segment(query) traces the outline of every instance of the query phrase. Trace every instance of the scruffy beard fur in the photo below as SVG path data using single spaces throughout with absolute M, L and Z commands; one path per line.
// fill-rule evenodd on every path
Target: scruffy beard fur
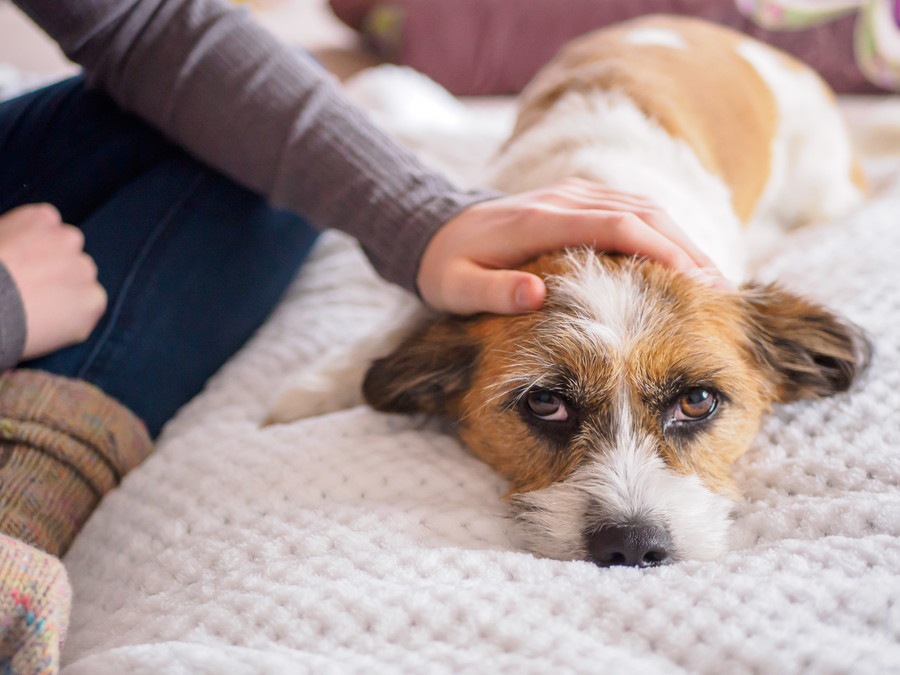
M 819 306 L 772 286 L 746 285 L 739 294 L 704 286 L 651 262 L 579 250 L 543 257 L 525 268 L 544 277 L 550 293 L 540 311 L 515 317 L 442 318 L 417 331 L 390 355 L 373 363 L 364 383 L 365 399 L 378 410 L 440 414 L 455 421 L 460 437 L 476 455 L 510 480 L 507 498 L 530 550 L 551 558 L 591 560 L 602 566 L 621 564 L 648 566 L 688 559 L 713 559 L 726 551 L 731 502 L 738 494 L 730 475 L 732 464 L 749 448 L 763 416 L 774 403 L 844 392 L 868 360 L 868 344 L 858 329 Z M 716 399 L 709 414 L 686 419 L 679 405 L 698 390 Z M 560 405 L 548 420 L 534 413 L 553 409 Z

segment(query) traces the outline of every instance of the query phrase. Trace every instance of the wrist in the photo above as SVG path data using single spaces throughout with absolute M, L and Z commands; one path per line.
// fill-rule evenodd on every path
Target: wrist
M 7 370 L 15 366 L 21 359 L 24 351 L 27 329 L 27 325 L 24 305 L 17 285 L 4 264 L 0 260 L 0 371 Z

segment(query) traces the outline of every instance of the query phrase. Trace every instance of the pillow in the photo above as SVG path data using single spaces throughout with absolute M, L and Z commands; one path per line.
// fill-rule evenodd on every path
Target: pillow
M 816 15 L 803 14 L 804 21 L 796 22 L 796 11 L 772 12 L 777 0 L 739 0 L 739 4 L 719 0 L 466 0 L 331 0 L 332 9 L 341 19 L 362 32 L 372 49 L 383 59 L 420 70 L 456 95 L 516 94 L 565 42 L 583 33 L 613 23 L 649 13 L 666 13 L 696 16 L 735 28 L 786 51 L 814 66 L 838 93 L 874 93 L 887 89 L 868 80 L 855 60 L 854 35 L 857 22 L 853 0 L 847 0 L 838 18 L 824 22 Z M 794 30 L 772 30 L 778 17 L 790 19 L 785 26 Z M 868 4 L 888 6 L 893 0 L 869 0 Z M 764 27 L 749 17 L 765 20 Z M 900 28 L 893 28 L 900 37 Z
M 342 21 L 352 28 L 359 31 L 363 29 L 366 16 L 370 10 L 378 4 L 378 0 L 331 0 L 330 5 L 335 15 Z

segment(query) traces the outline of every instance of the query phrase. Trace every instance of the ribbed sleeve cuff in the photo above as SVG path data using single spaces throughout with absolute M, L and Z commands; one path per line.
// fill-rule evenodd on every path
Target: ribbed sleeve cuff
M 19 291 L 12 277 L 6 267 L 0 261 L 0 371 L 5 371 L 15 366 L 21 359 L 24 349 L 26 334 L 26 322 L 25 311 Z
M 487 190 L 474 190 L 466 192 L 455 192 L 438 196 L 415 211 L 403 227 L 398 228 L 392 241 L 366 239 L 363 248 L 368 258 L 380 276 L 413 292 L 418 293 L 416 281 L 420 263 L 426 247 L 437 231 L 446 223 L 465 209 L 477 203 L 501 197 L 503 193 Z

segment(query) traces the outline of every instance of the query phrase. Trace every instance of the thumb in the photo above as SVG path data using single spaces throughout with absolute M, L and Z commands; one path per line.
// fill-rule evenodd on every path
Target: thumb
M 543 281 L 535 275 L 520 271 L 487 269 L 474 265 L 466 270 L 464 278 L 460 280 L 460 287 L 450 310 L 462 314 L 485 312 L 500 314 L 513 314 L 526 312 L 538 309 L 543 302 L 546 294 L 546 288 Z

